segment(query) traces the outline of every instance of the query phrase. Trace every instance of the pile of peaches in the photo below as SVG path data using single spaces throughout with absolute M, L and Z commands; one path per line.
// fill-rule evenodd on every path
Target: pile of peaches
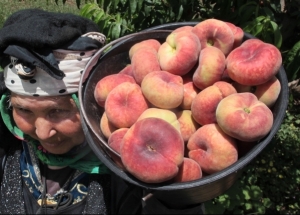
M 129 63 L 118 73 L 108 75 L 98 81 L 94 91 L 94 97 L 98 105 L 105 109 L 100 120 L 100 128 L 107 141 L 108 146 L 116 153 L 111 153 L 112 158 L 118 166 L 140 180 L 147 183 L 176 182 L 185 182 L 199 179 L 222 170 L 235 163 L 243 153 L 256 144 L 270 132 L 273 124 L 273 116 L 272 107 L 278 98 L 282 86 L 276 76 L 282 63 L 281 53 L 274 45 L 266 43 L 258 39 L 251 39 L 243 40 L 244 34 L 241 28 L 231 23 L 215 19 L 208 19 L 193 26 L 184 26 L 171 31 L 163 43 L 155 39 L 146 39 L 133 45 L 128 51 Z

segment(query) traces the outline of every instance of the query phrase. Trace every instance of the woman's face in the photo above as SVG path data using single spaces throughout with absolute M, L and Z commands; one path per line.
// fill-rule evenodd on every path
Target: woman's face
M 23 96 L 12 93 L 11 98 L 11 103 L 13 110 L 13 117 L 15 122 L 19 129 L 33 138 L 39 141 L 44 148 L 49 152 L 55 154 L 63 154 L 67 152 L 75 146 L 84 142 L 84 134 L 81 125 L 79 111 L 73 99 L 69 96 L 37 97 L 27 96 Z

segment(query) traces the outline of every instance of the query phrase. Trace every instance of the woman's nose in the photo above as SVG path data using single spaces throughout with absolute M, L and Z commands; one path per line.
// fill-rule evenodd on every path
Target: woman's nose
M 56 133 L 55 129 L 54 128 L 52 123 L 48 120 L 42 117 L 40 117 L 36 119 L 35 124 L 36 134 L 39 139 L 44 140 L 49 138 L 55 135 Z

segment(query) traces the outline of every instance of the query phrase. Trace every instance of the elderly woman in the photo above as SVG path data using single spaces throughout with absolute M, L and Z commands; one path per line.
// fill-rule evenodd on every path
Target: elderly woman
M 27 9 L 15 13 L 8 18 L 0 32 L 0 55 L 1 65 L 4 71 L 0 72 L 0 111 L 1 115 L 0 126 L 0 214 L 116 214 L 120 213 L 131 214 L 151 214 L 156 213 L 165 214 L 169 213 L 192 214 L 202 213 L 202 205 L 191 206 L 179 205 L 174 209 L 167 207 L 168 199 L 163 204 L 154 197 L 142 203 L 143 192 L 141 188 L 128 184 L 108 170 L 93 153 L 85 139 L 81 124 L 77 96 L 78 87 L 82 71 L 92 56 L 105 42 L 105 36 L 99 32 L 97 25 L 89 20 L 76 15 L 68 14 L 53 13 L 35 9 Z

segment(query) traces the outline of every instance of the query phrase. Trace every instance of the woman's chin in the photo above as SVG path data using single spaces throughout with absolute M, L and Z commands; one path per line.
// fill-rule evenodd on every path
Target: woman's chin
M 43 147 L 48 153 L 55 154 L 59 155 L 67 153 L 71 148 L 68 148 L 63 145 L 64 144 L 58 143 L 53 144 L 51 143 L 43 143 L 41 144 Z

